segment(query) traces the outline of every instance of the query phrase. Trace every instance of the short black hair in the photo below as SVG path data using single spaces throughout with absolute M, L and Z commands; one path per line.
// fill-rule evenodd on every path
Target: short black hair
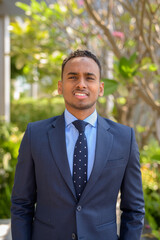
M 76 51 L 70 53 L 68 57 L 63 60 L 61 72 L 61 78 L 63 78 L 63 76 L 64 68 L 66 64 L 70 59 L 78 57 L 87 57 L 93 59 L 97 64 L 99 68 L 100 74 L 100 79 L 101 77 L 101 65 L 97 57 L 91 52 L 87 50 L 81 50 L 77 49 Z

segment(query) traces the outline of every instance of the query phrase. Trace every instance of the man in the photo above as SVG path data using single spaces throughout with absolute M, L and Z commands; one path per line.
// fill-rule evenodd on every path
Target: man
M 143 226 L 144 206 L 139 159 L 139 153 L 134 134 L 134 131 L 130 128 L 103 118 L 98 115 L 96 111 L 96 102 L 98 97 L 103 95 L 104 87 L 104 83 L 100 82 L 101 68 L 99 61 L 91 52 L 77 50 L 70 55 L 62 64 L 62 78 L 58 85 L 59 94 L 63 94 L 66 109 L 63 115 L 29 124 L 21 144 L 15 176 L 15 182 L 12 195 L 12 232 L 13 240 L 69 240 L 73 239 L 84 240 L 140 240 L 141 231 Z M 117 235 L 116 214 L 116 204 L 119 191 L 121 191 L 121 209 L 122 213 L 121 217 L 120 236 Z

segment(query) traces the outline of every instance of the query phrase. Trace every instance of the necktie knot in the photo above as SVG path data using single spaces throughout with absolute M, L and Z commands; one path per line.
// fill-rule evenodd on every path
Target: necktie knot
M 76 127 L 80 134 L 81 133 L 85 131 L 85 128 L 88 123 L 82 120 L 77 120 L 73 122 L 74 126 Z

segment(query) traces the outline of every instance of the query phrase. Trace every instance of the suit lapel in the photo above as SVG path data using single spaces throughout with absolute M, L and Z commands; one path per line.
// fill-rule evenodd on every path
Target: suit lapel
M 62 176 L 73 194 L 76 199 L 76 196 L 72 178 L 71 175 L 69 166 L 68 161 L 66 149 L 65 134 L 65 124 L 64 115 L 61 115 L 60 117 L 55 120 L 52 124 L 52 128 L 48 131 L 49 141 L 50 145 L 54 160 L 55 160 L 56 164 L 60 171 Z
M 49 130 L 48 133 L 49 141 L 53 157 L 60 172 L 65 181 L 75 198 L 76 200 L 76 195 L 70 170 L 67 156 L 65 138 L 65 126 L 64 115 L 62 115 L 56 119 L 52 124 L 52 126 Z M 113 140 L 113 135 L 107 130 L 109 130 L 109 126 L 107 122 L 101 117 L 98 115 L 97 135 L 96 148 L 94 165 L 92 171 L 91 175 L 86 186 L 80 199 L 81 202 L 85 197 L 86 197 L 89 192 L 94 186 L 96 182 L 100 176 L 109 157 L 111 151 Z
M 82 195 L 80 201 L 84 199 L 89 192 L 94 186 L 96 182 L 100 176 L 109 157 L 111 151 L 113 140 L 113 135 L 108 131 L 109 129 L 109 125 L 103 118 L 98 115 L 97 135 L 96 148 L 94 165 L 90 177 Z

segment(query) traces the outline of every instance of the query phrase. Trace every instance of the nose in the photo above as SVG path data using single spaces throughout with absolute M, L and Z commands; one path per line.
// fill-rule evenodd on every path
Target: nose
M 80 77 L 78 80 L 77 85 L 76 87 L 80 89 L 82 89 L 86 88 L 86 82 L 84 77 Z

